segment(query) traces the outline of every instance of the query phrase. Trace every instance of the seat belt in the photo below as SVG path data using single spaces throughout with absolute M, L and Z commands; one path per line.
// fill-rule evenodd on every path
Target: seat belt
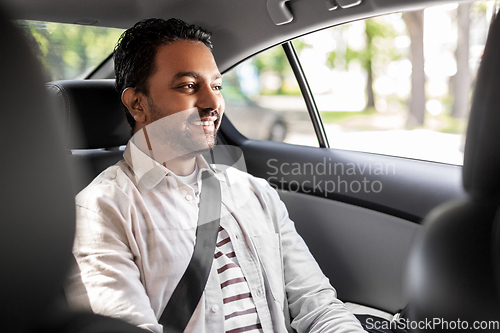
M 407 303 L 402 310 L 398 311 L 394 316 L 392 320 L 392 321 L 396 321 L 398 322 L 404 320 L 402 319 L 406 319 L 408 311 L 409 303 Z
M 181 278 L 158 322 L 164 326 L 164 332 L 180 333 L 184 331 L 199 302 L 207 281 L 213 261 L 217 236 L 219 230 L 221 210 L 221 190 L 219 181 L 207 171 L 202 171 L 202 186 L 200 194 L 200 202 L 197 227 L 196 232 L 196 241 L 192 257 L 186 270 Z

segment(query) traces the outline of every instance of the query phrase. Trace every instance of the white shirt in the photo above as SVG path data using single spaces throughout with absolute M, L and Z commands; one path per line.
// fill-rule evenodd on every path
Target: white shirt
M 80 269 L 72 277 L 68 291 L 70 303 L 77 308 L 88 304 L 95 313 L 120 318 L 138 326 L 158 333 L 163 330 L 158 320 L 172 293 L 188 265 L 194 248 L 198 209 L 193 189 L 185 184 L 174 174 L 129 142 L 124 153 L 124 160 L 107 169 L 76 197 L 77 229 L 73 253 Z M 290 220 L 285 207 L 274 190 L 266 182 L 233 168 L 214 165 L 215 175 L 219 180 L 222 192 L 221 225 L 229 234 L 240 266 L 248 282 L 264 332 L 286 332 L 288 314 L 292 319 L 291 326 L 299 332 L 364 332 L 360 324 L 336 297 L 336 292 L 323 274 Z M 185 332 L 208 333 L 224 331 L 223 299 L 216 270 L 213 266 L 200 302 Z M 197 162 L 201 170 L 212 169 L 200 155 Z

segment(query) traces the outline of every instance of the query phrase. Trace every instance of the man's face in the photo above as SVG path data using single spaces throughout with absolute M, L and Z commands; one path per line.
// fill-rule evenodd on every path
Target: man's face
M 183 40 L 159 47 L 156 55 L 154 72 L 148 80 L 149 88 L 145 112 L 146 118 L 145 124 L 151 141 L 161 146 L 167 145 L 176 152 L 178 156 L 198 154 L 213 147 L 216 142 L 216 133 L 219 127 L 224 110 L 224 101 L 220 91 L 221 81 L 221 76 L 211 52 L 203 43 Z

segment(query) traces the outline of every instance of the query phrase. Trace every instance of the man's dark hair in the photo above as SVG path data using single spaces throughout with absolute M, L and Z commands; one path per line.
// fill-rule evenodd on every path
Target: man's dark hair
M 173 18 L 168 20 L 156 18 L 141 20 L 123 33 L 118 41 L 114 51 L 114 61 L 116 81 L 115 86 L 120 95 L 126 87 L 131 87 L 147 95 L 149 91 L 148 80 L 154 71 L 156 53 L 159 47 L 180 40 L 186 40 L 199 41 L 203 43 L 212 51 L 211 35 L 208 31 L 200 27 L 194 25 L 190 25 L 181 20 Z M 135 125 L 135 121 L 128 111 L 126 111 L 126 117 L 133 130 Z

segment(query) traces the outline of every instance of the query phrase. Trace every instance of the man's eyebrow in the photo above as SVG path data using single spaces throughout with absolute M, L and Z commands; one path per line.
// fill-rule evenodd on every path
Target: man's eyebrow
M 180 72 L 174 75 L 173 80 L 181 79 L 182 78 L 187 77 L 191 77 L 196 79 L 200 77 L 200 74 L 196 72 L 188 71 L 184 71 L 186 72 Z
M 202 76 L 200 73 L 191 71 L 186 71 L 184 72 L 180 72 L 174 75 L 172 81 L 175 81 L 182 78 L 186 77 L 190 77 L 196 79 L 200 78 Z M 223 76 L 219 73 L 218 73 L 214 75 L 213 80 L 216 80 L 221 78 Z

